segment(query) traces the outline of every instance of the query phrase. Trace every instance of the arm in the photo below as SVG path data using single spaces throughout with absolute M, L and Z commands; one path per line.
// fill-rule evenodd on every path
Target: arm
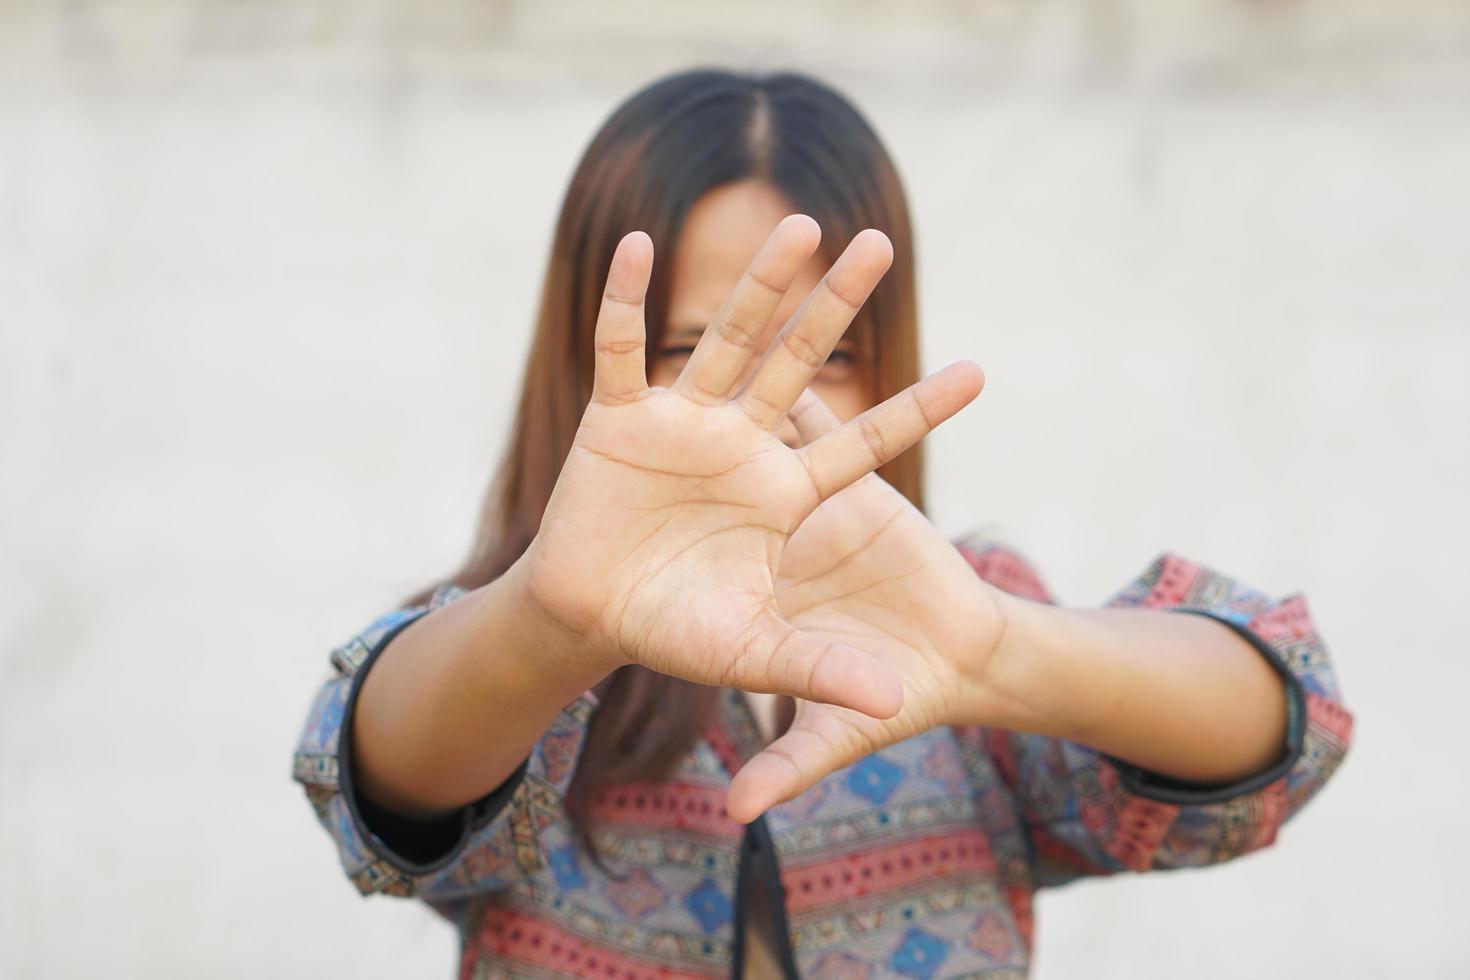
M 296 746 L 292 774 L 303 786 L 321 824 L 335 840 L 344 871 L 360 892 L 420 897 L 444 910 L 458 901 L 499 888 L 540 869 L 548 856 L 525 833 L 533 813 L 556 807 L 569 786 L 595 700 L 590 692 L 581 692 L 556 712 L 520 763 L 479 798 L 443 813 L 440 807 L 415 807 L 411 817 L 383 806 L 358 789 L 353 749 L 360 697 L 398 642 L 436 619 L 457 619 L 470 609 L 470 598 L 463 590 L 448 585 L 436 591 L 428 603 L 384 615 L 331 654 L 331 673 L 319 690 Z
M 1081 743 L 1162 775 L 1190 782 L 1224 784 L 1262 772 L 1285 755 L 1287 726 L 1287 687 L 1280 673 L 1247 641 L 1227 625 L 1210 617 L 1144 609 L 1070 609 L 1002 594 L 1003 635 L 987 666 L 981 701 L 969 707 L 968 723 L 1051 736 Z
M 522 565 L 516 565 L 501 578 L 415 620 L 388 644 L 361 685 L 351 730 L 353 770 L 359 792 L 380 806 L 411 818 L 432 819 L 471 802 L 505 782 L 525 760 L 554 717 L 581 694 L 593 687 L 616 666 L 546 614 L 527 593 Z
M 1101 616 L 1196 621 L 1239 638 L 1245 649 L 1186 645 L 1157 650 L 1159 671 L 1234 652 L 1269 666 L 1276 689 L 1264 692 L 1273 713 L 1263 724 L 1281 737 L 1257 765 L 1244 766 L 1250 733 L 1220 721 L 1218 712 L 1254 712 L 1260 705 L 1243 702 L 1212 709 L 1205 701 L 1196 702 L 1198 732 L 1192 732 L 1189 713 L 1138 706 L 1144 724 L 1123 723 L 1088 736 L 1106 747 L 1066 738 L 1064 724 L 1053 735 L 973 725 L 956 728 L 977 786 L 1002 785 L 1010 792 L 1020 829 L 1029 837 L 1034 884 L 1057 885 L 1083 875 L 1205 865 L 1228 860 L 1272 843 L 1281 826 L 1321 789 L 1343 760 L 1351 738 L 1352 717 L 1342 705 L 1328 655 L 1300 596 L 1277 600 L 1177 556 L 1164 556 L 1119 594 Z M 966 554 L 980 575 L 1038 603 L 1050 600 L 1034 575 L 1014 554 L 996 548 Z M 1136 683 L 1161 696 L 1204 697 L 1141 678 Z M 1154 725 L 1178 746 L 1147 745 L 1148 724 Z M 1084 693 L 1072 703 L 1085 712 L 1093 698 Z M 1206 668 L 1207 682 L 1232 683 Z M 1112 656 L 1105 643 L 1096 648 L 1099 656 Z M 1112 706 L 1103 698 L 1102 716 L 1108 718 Z M 1162 633 L 1139 641 L 1151 646 Z M 1113 678 L 1095 681 L 1107 689 Z

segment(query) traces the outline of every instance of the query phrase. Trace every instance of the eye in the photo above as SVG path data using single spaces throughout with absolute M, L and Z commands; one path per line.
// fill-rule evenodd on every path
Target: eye
M 839 348 L 833 350 L 829 355 L 826 364 L 833 366 L 849 366 L 855 363 L 854 355 L 850 349 Z
M 664 347 L 659 356 L 667 358 L 686 358 L 692 355 L 694 349 L 693 345 L 677 345 L 679 346 Z

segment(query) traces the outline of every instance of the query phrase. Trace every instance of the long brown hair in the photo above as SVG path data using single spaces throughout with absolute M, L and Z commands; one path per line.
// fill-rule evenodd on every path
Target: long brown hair
M 882 229 L 894 243 L 895 261 L 851 327 L 859 369 L 876 403 L 918 379 L 913 243 L 907 206 L 897 171 L 874 130 L 845 98 L 822 83 L 798 74 L 748 75 L 698 69 L 663 78 L 633 95 L 613 112 L 593 139 L 574 172 L 557 223 L 511 441 L 485 501 L 473 552 L 452 581 L 476 589 L 504 573 L 532 541 L 592 391 L 593 335 L 604 279 L 616 244 L 629 230 L 646 230 L 665 260 L 655 263 L 646 303 L 648 351 L 660 351 L 670 291 L 669 269 L 683 223 L 695 200 L 716 187 L 747 178 L 766 181 L 822 227 L 824 253 L 829 260 L 863 227 Z M 660 778 L 691 748 L 709 723 L 718 691 L 630 665 L 605 680 L 567 803 L 586 839 L 594 794 L 608 784 Z M 922 510 L 922 452 L 917 446 L 882 468 L 881 475 Z

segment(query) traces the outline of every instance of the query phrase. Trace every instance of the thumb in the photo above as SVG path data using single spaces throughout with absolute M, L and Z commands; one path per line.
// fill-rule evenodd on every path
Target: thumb
M 719 685 L 751 691 L 787 694 L 802 700 L 840 705 L 874 718 L 889 718 L 901 711 L 904 695 L 902 682 L 894 668 L 876 656 L 845 644 L 820 639 L 794 627 L 769 606 L 761 611 L 741 650 L 736 651 Z
M 832 772 L 852 764 L 873 751 L 873 742 L 862 733 L 863 720 L 852 713 L 826 705 L 799 702 L 797 715 L 789 730 L 752 758 L 736 773 L 727 791 L 726 810 L 733 819 L 742 822 L 754 820 L 770 807 L 795 797 Z

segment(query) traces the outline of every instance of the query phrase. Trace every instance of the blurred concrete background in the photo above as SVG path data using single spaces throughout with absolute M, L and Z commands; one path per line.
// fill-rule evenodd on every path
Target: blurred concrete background
M 1464 741 L 1470 420 L 1470 5 L 1457 0 L 950 0 L 732 4 L 467 2 L 0 2 L 0 977 L 449 977 L 455 948 L 449 930 L 414 904 L 356 898 L 288 772 L 290 750 L 330 646 L 459 559 L 514 396 L 552 220 L 576 154 L 617 99 L 662 72 L 699 63 L 805 69 L 839 84 L 865 108 L 900 160 L 916 211 L 927 361 L 976 357 L 991 378 L 982 400 L 933 440 L 933 512 L 946 531 L 988 525 L 1033 558 L 1068 601 L 1097 603 L 1166 548 L 1281 592 L 1305 590 L 1336 653 L 1359 738 L 1343 773 L 1270 851 L 1217 870 L 1086 883 L 1041 898 L 1038 978 L 1470 976 L 1470 830 Z

